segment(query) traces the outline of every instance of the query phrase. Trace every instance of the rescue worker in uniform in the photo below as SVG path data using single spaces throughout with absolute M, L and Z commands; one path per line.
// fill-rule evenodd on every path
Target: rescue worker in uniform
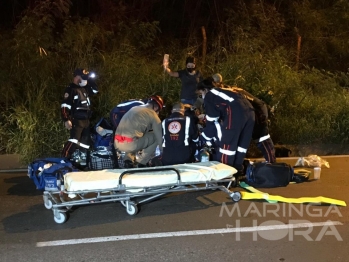
M 251 104 L 255 110 L 255 123 L 252 135 L 252 139 L 256 144 L 256 145 L 262 153 L 264 157 L 267 162 L 272 163 L 276 162 L 275 149 L 274 144 L 271 138 L 269 133 L 268 122 L 268 109 L 266 104 L 261 100 L 251 94 L 245 90 L 234 86 L 228 86 L 223 84 L 223 77 L 217 73 L 212 76 L 214 80 L 216 87 L 228 88 L 235 92 L 242 94 Z
M 113 108 L 110 112 L 110 120 L 113 126 L 113 128 L 115 131 L 117 127 L 120 122 L 123 115 L 133 107 L 136 106 L 143 105 L 145 104 L 143 101 L 134 99 L 130 99 L 126 101 L 124 101 L 122 102 Z
M 238 93 L 226 88 L 216 88 L 213 82 L 213 78 L 209 77 L 198 84 L 197 89 L 204 99 L 204 104 L 206 116 L 206 125 L 203 129 L 201 135 L 205 140 L 210 141 L 215 137 L 218 137 L 219 149 L 217 155 L 217 160 L 225 164 L 227 164 L 237 169 L 239 173 L 243 173 L 243 161 L 250 143 L 255 120 L 254 109 L 245 97 Z
M 177 103 L 173 105 L 173 106 L 171 115 L 162 121 L 163 139 L 163 153 L 161 159 L 163 165 L 172 165 L 177 164 L 190 163 L 194 162 L 194 155 L 195 151 L 193 149 L 195 145 L 199 140 L 199 134 L 197 126 L 195 122 L 191 117 L 185 115 L 185 106 L 181 103 Z
M 157 145 L 162 153 L 162 132 L 161 121 L 158 115 L 164 104 L 162 97 L 153 94 L 148 100 L 147 104 L 131 108 L 122 118 L 115 132 L 114 143 L 115 149 L 128 153 L 125 156 L 125 167 L 145 167 L 149 161 L 154 156 Z M 143 150 L 140 158 L 138 159 L 138 163 L 134 163 L 134 155 L 140 150 Z
M 73 82 L 64 90 L 64 98 L 61 105 L 61 117 L 64 123 L 66 129 L 70 130 L 70 136 L 68 140 L 65 144 L 62 153 L 62 157 L 70 158 L 76 149 L 80 149 L 82 152 L 86 152 L 90 146 L 90 125 L 91 109 L 90 96 L 98 93 L 98 88 L 96 84 L 93 80 L 93 75 L 83 69 L 79 68 L 73 72 Z

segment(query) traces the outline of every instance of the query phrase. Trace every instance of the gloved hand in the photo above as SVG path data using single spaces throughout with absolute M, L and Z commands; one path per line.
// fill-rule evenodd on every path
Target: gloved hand
M 65 128 L 69 130 L 72 129 L 72 124 L 70 120 L 66 120 L 68 121 L 64 122 Z

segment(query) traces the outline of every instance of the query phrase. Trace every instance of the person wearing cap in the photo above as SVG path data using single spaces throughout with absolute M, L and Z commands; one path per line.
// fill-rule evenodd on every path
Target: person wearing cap
M 163 150 L 163 154 L 159 157 L 163 165 L 173 165 L 177 164 L 190 163 L 194 162 L 195 145 L 199 140 L 199 133 L 196 124 L 191 117 L 185 115 L 185 106 L 181 103 L 175 103 L 173 106 L 171 115 L 162 121 L 163 145 L 162 143 Z
M 253 128 L 255 120 L 254 109 L 245 97 L 240 94 L 229 89 L 215 87 L 213 78 L 209 77 L 198 84 L 197 89 L 204 99 L 204 103 L 206 116 L 206 126 L 202 129 L 201 136 L 204 140 L 209 141 L 218 138 L 219 149 L 217 151 L 217 161 L 231 166 L 237 169 L 239 174 L 243 174 L 243 162 L 251 140 Z
M 180 99 L 183 104 L 188 104 L 193 105 L 197 102 L 197 108 L 200 108 L 202 101 L 198 97 L 196 91 L 196 87 L 199 82 L 203 80 L 203 78 L 199 70 L 196 69 L 196 60 L 193 56 L 188 56 L 185 63 L 187 68 L 177 71 L 172 71 L 168 66 L 168 61 L 164 61 L 163 65 L 164 69 L 171 77 L 175 77 L 181 79 L 181 88 Z
M 241 94 L 248 100 L 255 110 L 255 124 L 253 129 L 252 138 L 259 150 L 262 152 L 263 156 L 267 162 L 272 163 L 276 162 L 275 149 L 274 144 L 271 138 L 269 133 L 268 120 L 268 110 L 267 106 L 263 101 L 241 88 L 234 86 L 228 86 L 223 84 L 223 77 L 218 72 L 212 76 L 215 86 L 225 88 L 231 89 L 232 91 L 237 92 Z
M 73 80 L 64 91 L 64 95 L 61 107 L 61 117 L 64 123 L 65 128 L 70 131 L 70 136 L 68 140 L 64 145 L 62 152 L 62 157 L 70 158 L 76 149 L 80 149 L 82 152 L 86 152 L 90 146 L 90 127 L 91 107 L 90 96 L 98 93 L 98 88 L 93 78 L 94 76 L 84 69 L 78 68 L 73 72 Z
M 153 156 L 158 145 L 162 153 L 162 132 L 161 121 L 158 115 L 160 111 L 164 107 L 164 103 L 162 97 L 157 95 L 153 95 L 149 99 L 147 103 L 143 105 L 132 107 L 129 111 L 125 113 L 115 131 L 114 144 L 115 149 L 126 153 L 124 160 L 126 168 L 139 167 L 145 167 Z M 134 157 L 140 150 L 142 153 L 136 164 Z

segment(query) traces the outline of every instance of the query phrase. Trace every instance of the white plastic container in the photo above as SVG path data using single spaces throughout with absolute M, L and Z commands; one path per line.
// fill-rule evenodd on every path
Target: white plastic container
M 314 167 L 314 179 L 318 180 L 319 178 L 320 180 L 321 171 L 321 167 Z

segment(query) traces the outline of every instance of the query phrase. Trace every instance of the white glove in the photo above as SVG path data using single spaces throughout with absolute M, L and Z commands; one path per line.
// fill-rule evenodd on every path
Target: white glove
M 70 120 L 67 120 L 64 124 L 66 129 L 70 130 L 71 128 L 72 130 L 72 124 Z

